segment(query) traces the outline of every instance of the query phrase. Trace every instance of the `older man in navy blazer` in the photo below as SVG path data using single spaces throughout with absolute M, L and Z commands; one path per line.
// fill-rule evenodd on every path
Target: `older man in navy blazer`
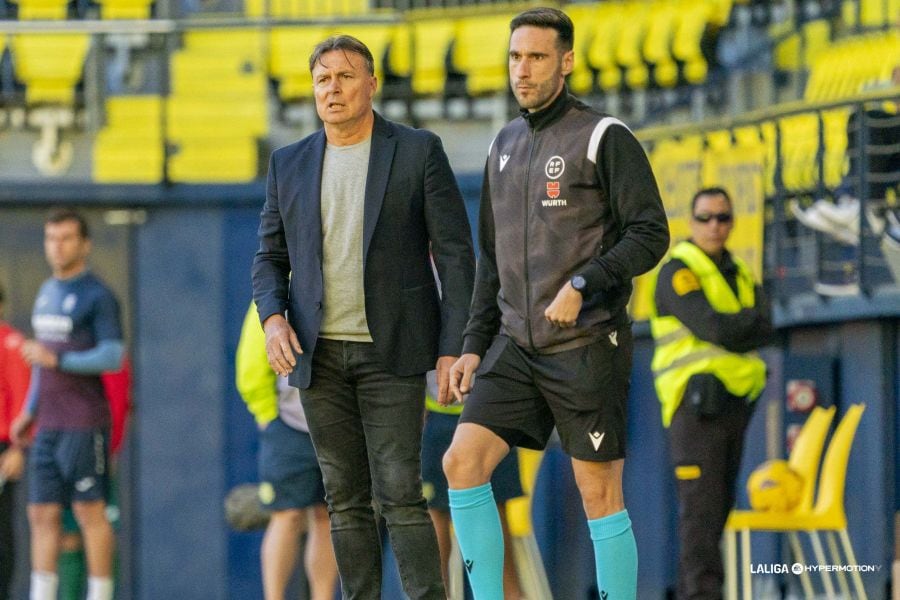
M 387 525 L 406 593 L 411 598 L 444 598 L 436 539 L 421 491 L 420 452 L 426 370 L 437 368 L 441 402 L 449 402 L 448 371 L 460 352 L 474 278 L 474 257 L 465 207 L 438 136 L 391 122 L 374 113 L 371 102 L 377 87 L 372 54 L 360 40 L 341 34 L 319 43 L 310 57 L 317 111 L 325 128 L 274 153 L 269 166 L 267 198 L 261 214 L 260 245 L 253 266 L 254 297 L 265 332 L 268 357 L 273 369 L 299 388 L 324 480 L 334 543 L 345 598 L 379 599 L 381 584 L 380 546 L 372 499 Z M 432 258 L 442 286 L 439 291 L 432 269 Z

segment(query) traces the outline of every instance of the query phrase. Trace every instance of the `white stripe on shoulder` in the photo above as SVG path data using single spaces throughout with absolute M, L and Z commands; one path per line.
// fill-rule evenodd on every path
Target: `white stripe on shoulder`
M 488 156 L 490 156 L 494 142 L 496 141 L 496 135 L 495 138 L 492 139 L 490 145 L 489 144 Z
M 592 163 L 596 164 L 597 160 L 597 155 L 600 143 L 605 132 L 612 125 L 620 125 L 630 132 L 632 131 L 622 122 L 618 119 L 613 117 L 604 117 L 596 125 L 591 135 L 587 151 L 587 157 Z

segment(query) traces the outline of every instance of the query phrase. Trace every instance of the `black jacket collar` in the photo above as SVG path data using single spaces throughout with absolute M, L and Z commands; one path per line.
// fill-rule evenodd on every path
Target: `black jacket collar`
M 560 119 L 575 100 L 575 98 L 569 95 L 567 87 L 564 85 L 562 89 L 555 99 L 546 107 L 536 112 L 530 112 L 526 109 L 520 109 L 521 114 L 524 119 L 532 129 L 539 130 L 543 129 L 554 123 Z

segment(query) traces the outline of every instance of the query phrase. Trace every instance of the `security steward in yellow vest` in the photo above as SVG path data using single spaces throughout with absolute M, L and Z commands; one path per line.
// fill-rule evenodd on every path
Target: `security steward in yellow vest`
M 744 434 L 756 400 L 765 386 L 766 365 L 753 350 L 771 341 L 773 333 L 769 307 L 745 263 L 727 251 L 725 244 L 733 226 L 732 202 L 723 188 L 709 188 L 699 191 L 692 200 L 691 239 L 675 245 L 670 259 L 658 272 L 650 324 L 656 347 L 652 365 L 664 426 L 668 428 L 679 503 L 679 535 L 680 545 L 677 599 L 722 599 L 723 573 L 719 544 L 726 518 L 735 501 L 735 485 L 741 460 Z

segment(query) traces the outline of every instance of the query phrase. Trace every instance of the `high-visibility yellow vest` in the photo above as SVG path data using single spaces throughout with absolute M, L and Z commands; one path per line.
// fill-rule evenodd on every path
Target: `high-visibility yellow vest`
M 655 351 L 652 366 L 657 394 L 662 406 L 663 426 L 668 427 L 683 397 L 688 380 L 695 374 L 710 373 L 716 376 L 731 394 L 755 400 L 761 393 L 765 384 L 766 370 L 765 363 L 756 352 L 734 353 L 714 344 L 699 339 L 675 316 L 658 316 L 654 296 L 651 306 L 651 332 L 655 342 Z M 673 248 L 671 256 L 681 260 L 697 276 L 702 290 L 713 309 L 722 314 L 735 313 L 755 305 L 754 281 L 749 267 L 736 256 L 738 294 L 736 295 L 712 260 L 697 246 L 689 242 L 681 242 Z M 656 284 L 655 279 L 652 286 L 655 292 Z

